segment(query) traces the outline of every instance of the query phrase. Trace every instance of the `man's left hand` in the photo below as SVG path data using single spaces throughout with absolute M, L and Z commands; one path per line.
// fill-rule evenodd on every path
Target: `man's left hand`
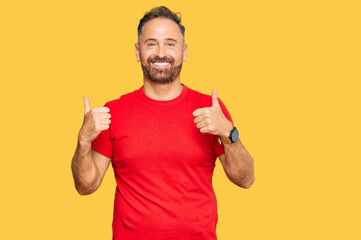
M 214 89 L 212 93 L 212 106 L 204 108 L 197 109 L 193 112 L 193 116 L 195 116 L 194 122 L 197 124 L 197 128 L 200 128 L 200 132 L 204 133 L 208 133 L 219 136 L 224 137 L 229 137 L 230 133 L 233 128 L 232 122 L 227 119 L 224 115 L 219 104 L 217 95 L 216 94 L 216 89 Z

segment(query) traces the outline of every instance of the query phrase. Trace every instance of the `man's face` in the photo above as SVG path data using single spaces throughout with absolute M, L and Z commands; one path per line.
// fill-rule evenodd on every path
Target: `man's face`
M 161 84 L 165 84 L 173 82 L 179 75 L 182 67 L 182 62 L 186 60 L 187 46 L 184 42 L 184 39 L 177 24 L 171 20 L 160 18 L 155 18 L 146 23 L 143 28 L 142 32 L 135 46 L 137 62 L 141 62 L 142 69 L 145 77 L 154 82 Z

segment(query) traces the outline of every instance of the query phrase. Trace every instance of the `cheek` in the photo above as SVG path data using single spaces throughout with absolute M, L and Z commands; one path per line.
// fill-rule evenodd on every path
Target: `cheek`
M 178 65 L 183 62 L 183 55 L 181 52 L 180 55 L 177 56 L 177 60 L 176 58 L 175 60 L 177 64 Z
M 174 54 L 173 56 L 175 56 L 175 59 L 178 64 L 182 62 L 183 62 L 183 53 L 182 49 L 177 49 L 177 50 Z
M 139 54 L 140 59 L 142 63 L 146 63 L 148 59 L 152 54 L 152 52 L 143 50 L 144 49 L 140 49 Z
M 143 53 L 140 53 L 140 59 L 143 64 L 148 62 L 147 61 L 147 60 L 149 56 Z

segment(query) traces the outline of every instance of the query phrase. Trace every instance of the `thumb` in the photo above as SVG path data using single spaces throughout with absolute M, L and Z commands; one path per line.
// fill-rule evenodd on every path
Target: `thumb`
M 217 91 L 215 88 L 212 93 L 212 106 L 219 106 L 219 104 L 217 95 Z
M 86 99 L 88 98 L 84 96 L 83 99 L 84 97 L 84 115 L 90 111 L 90 104 L 88 99 Z

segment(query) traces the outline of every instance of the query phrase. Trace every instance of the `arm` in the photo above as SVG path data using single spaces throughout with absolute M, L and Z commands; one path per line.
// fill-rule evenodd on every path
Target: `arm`
M 109 108 L 105 107 L 101 108 L 95 108 L 91 110 L 88 99 L 84 97 L 85 104 L 84 107 L 84 120 L 83 125 L 78 134 L 78 144 L 72 160 L 71 167 L 76 189 L 80 195 L 85 195 L 93 193 L 100 185 L 104 177 L 106 171 L 110 163 L 111 159 L 96 152 L 91 149 L 91 142 L 99 135 L 101 131 L 107 130 L 109 128 L 110 120 Z
M 237 141 L 231 144 L 224 143 L 223 146 L 225 153 L 219 157 L 225 172 L 230 181 L 243 188 L 249 188 L 253 184 L 254 180 L 253 160 L 239 139 Z M 223 113 L 216 94 L 216 90 L 213 90 L 212 95 L 212 106 L 198 109 L 193 112 L 193 116 L 195 116 L 194 122 L 195 122 L 202 133 L 209 133 L 217 136 L 228 137 L 233 127 L 232 122 L 227 119 Z
M 87 195 L 92 193 L 98 189 L 104 177 L 106 171 L 110 163 L 111 159 L 104 156 L 98 153 L 91 149 L 91 143 L 83 143 L 78 140 L 78 144 L 74 155 L 72 161 L 71 167 L 75 185 L 76 189 L 80 195 Z
M 229 180 L 238 186 L 242 187 L 247 189 L 251 187 L 251 186 L 255 180 L 254 173 L 254 164 L 252 158 L 239 139 L 233 143 L 223 143 L 225 153 L 218 157 Z M 228 133 L 227 137 L 230 135 Z

